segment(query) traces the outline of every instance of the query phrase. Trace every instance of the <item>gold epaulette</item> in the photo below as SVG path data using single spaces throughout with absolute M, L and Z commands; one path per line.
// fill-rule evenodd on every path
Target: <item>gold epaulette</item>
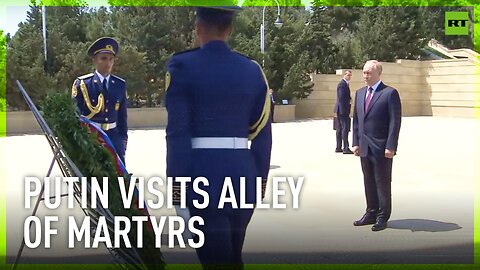
M 171 79 L 171 75 L 169 71 L 167 71 L 165 75 L 165 91 L 167 91 L 170 85 Z
M 102 93 L 99 94 L 98 99 L 97 105 L 93 106 L 91 102 L 88 94 L 88 90 L 85 84 L 84 80 L 79 77 L 80 81 L 80 87 L 84 100 L 85 103 L 87 107 L 90 111 L 91 113 L 85 117 L 89 118 L 87 119 L 91 119 L 91 118 L 102 110 L 104 105 L 104 97 Z
M 249 140 L 253 140 L 260 132 L 265 126 L 268 122 L 270 116 L 270 112 L 271 102 L 269 91 L 269 87 L 267 79 L 261 67 L 255 60 L 251 59 L 251 61 L 255 63 L 259 67 L 264 79 L 266 86 L 266 95 L 264 104 L 262 112 L 259 118 L 250 128 Z
M 78 90 L 77 92 L 77 86 L 76 86 L 78 79 L 76 79 L 73 84 L 72 86 L 71 93 L 72 98 L 76 98 L 77 94 Z

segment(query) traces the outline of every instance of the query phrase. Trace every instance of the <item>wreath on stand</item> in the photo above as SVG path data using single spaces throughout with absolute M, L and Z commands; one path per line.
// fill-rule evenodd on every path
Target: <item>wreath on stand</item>
M 125 216 L 130 219 L 134 216 L 149 216 L 148 210 L 138 208 L 138 196 L 135 195 L 129 208 L 124 207 L 117 179 L 121 175 L 128 184 L 131 177 L 119 159 L 107 136 L 101 130 L 90 124 L 88 119 L 84 118 L 78 114 L 76 106 L 70 95 L 63 93 L 48 94 L 43 107 L 43 113 L 45 119 L 60 143 L 63 150 L 77 167 L 83 176 L 87 177 L 88 183 L 94 176 L 101 185 L 104 177 L 108 177 L 108 198 L 109 204 L 108 209 L 94 209 L 90 206 L 85 210 L 93 222 L 98 223 L 98 219 L 105 213 L 111 213 L 111 216 Z M 165 269 L 165 263 L 160 249 L 155 247 L 155 235 L 150 222 L 143 222 L 143 247 L 128 248 L 124 246 L 109 249 L 119 262 L 119 266 L 123 269 Z M 137 243 L 137 226 L 131 226 L 128 236 L 132 243 Z M 114 235 L 113 220 L 107 221 L 112 242 Z M 87 197 L 88 202 L 92 201 Z

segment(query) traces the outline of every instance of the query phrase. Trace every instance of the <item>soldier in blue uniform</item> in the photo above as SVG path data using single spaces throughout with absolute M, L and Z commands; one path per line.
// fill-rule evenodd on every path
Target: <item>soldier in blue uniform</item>
M 102 37 L 95 41 L 88 49 L 88 54 L 93 60 L 95 67 L 95 72 L 78 77 L 74 82 L 72 88 L 72 97 L 76 100 L 80 113 L 92 121 L 97 126 L 104 130 L 114 145 L 117 153 L 124 164 L 125 162 L 125 153 L 128 139 L 126 86 L 125 81 L 121 78 L 111 74 L 115 57 L 119 50 L 119 45 L 115 39 L 108 37 Z
M 204 245 L 196 250 L 199 259 L 205 269 L 243 268 L 242 249 L 247 227 L 253 213 L 253 209 L 237 209 L 228 204 L 220 210 L 218 206 L 225 177 L 231 177 L 236 200 L 239 206 L 240 192 L 240 177 L 246 177 L 245 197 L 248 203 L 256 203 L 256 177 L 262 177 L 264 193 L 269 170 L 272 140 L 271 129 L 269 86 L 261 68 L 258 63 L 247 57 L 230 49 L 226 41 L 232 30 L 232 24 L 236 7 L 231 3 L 220 3 L 217 7 L 200 7 L 196 9 L 195 31 L 201 47 L 175 54 L 168 63 L 166 78 L 166 105 L 168 113 L 168 123 L 166 131 L 167 151 L 167 177 L 206 177 L 209 182 L 208 186 L 199 185 L 201 189 L 208 192 L 210 201 L 206 209 L 197 209 L 192 205 L 193 200 L 203 201 L 203 197 L 194 192 L 191 186 L 187 187 L 186 200 L 191 216 L 201 216 L 205 224 L 197 227 L 204 233 L 205 239 Z

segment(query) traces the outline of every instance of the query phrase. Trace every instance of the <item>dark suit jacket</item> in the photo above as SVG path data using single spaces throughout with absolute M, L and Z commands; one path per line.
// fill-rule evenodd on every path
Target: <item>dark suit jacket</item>
M 337 87 L 337 96 L 335 108 L 334 112 L 338 114 L 339 115 L 349 115 L 350 113 L 351 103 L 350 90 L 349 86 L 343 78 L 339 83 Z
M 371 100 L 370 107 L 366 113 L 364 107 L 367 89 L 367 87 L 363 87 L 356 92 L 355 101 L 355 106 L 353 118 L 353 146 L 360 146 L 360 157 L 366 157 L 368 153 L 377 156 L 384 156 L 385 149 L 397 151 L 398 140 L 401 123 L 401 101 L 397 90 L 382 83 L 380 83 Z

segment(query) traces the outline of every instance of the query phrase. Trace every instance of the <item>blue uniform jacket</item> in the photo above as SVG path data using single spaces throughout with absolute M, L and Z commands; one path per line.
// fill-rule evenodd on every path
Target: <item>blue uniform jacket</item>
M 127 111 L 126 85 L 124 80 L 112 74 L 109 79 L 107 91 L 102 90 L 102 86 L 100 78 L 95 73 L 91 73 L 78 77 L 75 81 L 72 87 L 72 96 L 76 101 L 81 115 L 85 116 L 92 121 L 99 123 L 111 123 L 116 122 L 116 128 L 106 131 L 107 134 L 114 144 L 118 153 L 121 157 L 124 155 L 128 138 Z
M 176 54 L 170 60 L 166 77 L 166 105 L 168 113 L 168 123 L 166 131 L 167 149 L 167 176 L 175 177 L 180 176 L 194 177 L 203 176 L 209 180 L 209 186 L 201 188 L 209 193 L 211 207 L 216 207 L 225 176 L 232 177 L 237 200 L 239 196 L 239 176 L 247 177 L 246 197 L 248 201 L 253 201 L 256 190 L 255 177 L 261 177 L 266 181 L 269 170 L 272 140 L 271 136 L 270 101 L 267 82 L 260 65 L 245 56 L 231 50 L 224 41 L 212 41 L 200 48 Z M 235 137 L 248 138 L 252 141 L 249 149 L 192 149 L 191 139 L 197 137 Z M 188 189 L 187 202 L 198 197 Z

